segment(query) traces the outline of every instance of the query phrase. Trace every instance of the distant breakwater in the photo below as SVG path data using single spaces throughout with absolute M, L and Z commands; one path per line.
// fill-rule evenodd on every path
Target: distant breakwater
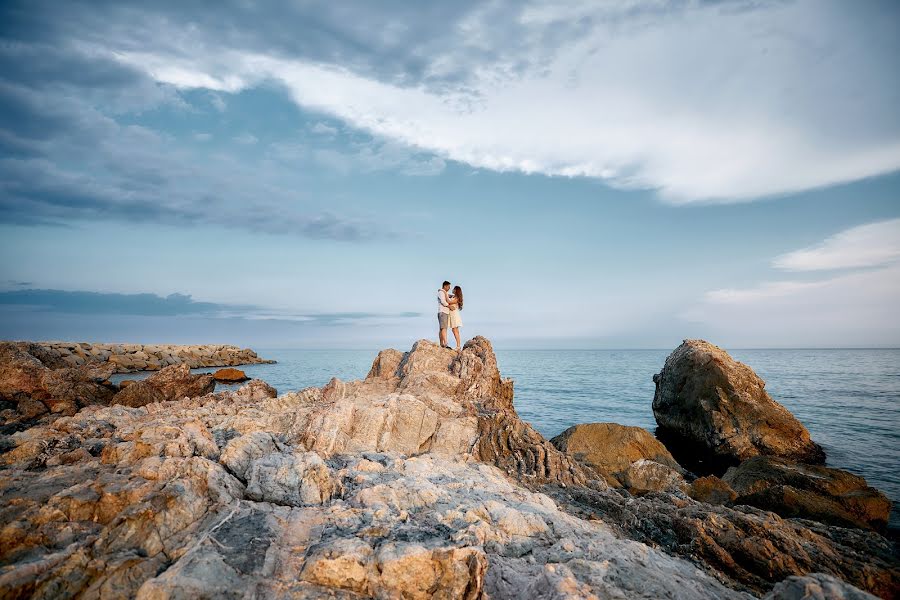
M 197 345 L 153 344 L 125 344 L 50 341 L 35 343 L 46 351 L 49 356 L 65 364 L 60 366 L 77 366 L 89 363 L 109 363 L 115 366 L 115 372 L 122 373 L 159 370 L 169 365 L 186 363 L 191 368 L 217 367 L 267 363 L 274 363 L 275 361 L 261 358 L 251 349 L 228 345 L 209 344 Z

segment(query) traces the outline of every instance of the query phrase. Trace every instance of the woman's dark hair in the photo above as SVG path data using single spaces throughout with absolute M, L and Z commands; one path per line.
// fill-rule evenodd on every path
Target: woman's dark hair
M 457 285 L 453 289 L 453 293 L 454 297 L 458 300 L 458 309 L 462 310 L 463 306 L 463 293 L 461 287 Z

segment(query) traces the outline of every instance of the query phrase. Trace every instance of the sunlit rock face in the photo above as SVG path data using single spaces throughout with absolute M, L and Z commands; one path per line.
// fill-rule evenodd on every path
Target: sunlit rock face
M 702 340 L 685 340 L 666 360 L 662 371 L 653 377 L 656 387 L 653 403 L 653 412 L 659 427 L 658 434 L 681 464 L 698 471 L 724 471 L 724 467 L 758 455 L 772 456 L 810 463 L 824 463 L 824 451 L 811 440 L 808 430 L 786 409 L 771 398 L 765 390 L 765 382 L 755 374 L 751 368 L 733 359 L 721 348 Z
M 421 340 L 409 352 L 385 351 L 378 355 L 367 378 L 277 396 L 264 382 L 253 381 L 238 390 L 149 402 L 140 406 L 88 405 L 74 414 L 39 423 L 4 439 L 0 476 L 0 590 L 8 598 L 188 598 L 203 597 L 312 598 L 331 597 L 420 598 L 628 598 L 636 596 L 682 598 L 749 598 L 747 586 L 694 557 L 664 552 L 650 535 L 639 541 L 623 525 L 640 521 L 631 517 L 618 522 L 611 511 L 597 519 L 574 510 L 575 494 L 590 495 L 598 514 L 604 502 L 624 509 L 631 502 L 658 503 L 657 517 L 686 506 L 706 506 L 685 496 L 651 492 L 639 498 L 608 488 L 604 481 L 550 444 L 519 418 L 512 407 L 512 383 L 500 377 L 489 341 L 476 337 L 458 354 Z M 761 533 L 730 524 L 739 517 L 725 513 L 697 534 L 711 536 L 714 523 L 731 525 L 735 548 Z M 652 480 L 659 475 L 640 462 L 631 478 Z M 874 563 L 869 574 L 890 585 L 884 564 Z

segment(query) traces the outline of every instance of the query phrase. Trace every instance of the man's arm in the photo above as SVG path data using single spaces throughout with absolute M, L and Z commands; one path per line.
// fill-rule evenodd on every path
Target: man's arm
M 447 298 L 447 294 L 445 290 L 441 289 L 439 292 L 438 298 L 441 305 L 449 308 L 449 306 Z

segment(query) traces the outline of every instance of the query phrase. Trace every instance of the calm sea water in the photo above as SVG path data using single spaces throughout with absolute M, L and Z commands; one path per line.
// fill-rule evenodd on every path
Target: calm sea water
M 900 459 L 900 349 L 843 350 L 754 350 L 729 350 L 733 357 L 749 365 L 766 381 L 769 393 L 803 422 L 828 455 L 828 465 L 858 473 L 893 499 L 892 529 L 900 526 Z M 613 422 L 655 430 L 651 404 L 655 388 L 651 377 L 661 369 L 669 350 L 498 350 L 497 355 L 502 374 L 515 380 L 515 406 L 521 417 L 548 438 L 579 422 Z M 259 350 L 259 355 L 279 361 L 271 365 L 249 365 L 241 367 L 249 376 L 266 380 L 281 393 L 324 384 L 333 376 L 346 380 L 362 378 L 366 374 L 377 351 Z M 116 376 L 116 380 L 139 376 L 133 374 Z

